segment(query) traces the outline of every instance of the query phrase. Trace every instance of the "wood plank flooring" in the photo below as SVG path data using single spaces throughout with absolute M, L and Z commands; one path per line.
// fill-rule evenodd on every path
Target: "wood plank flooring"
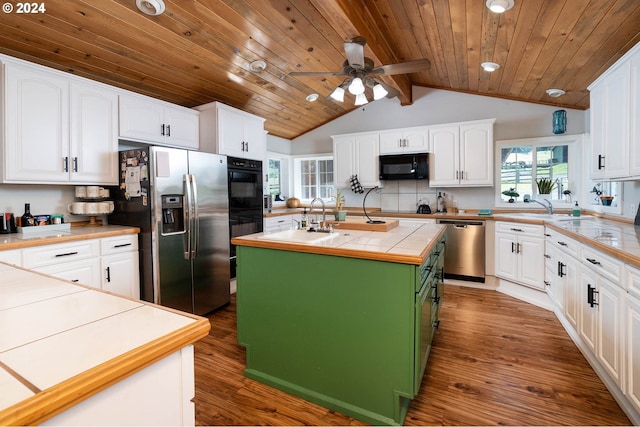
M 412 401 L 405 425 L 631 425 L 629 421 L 552 313 L 494 291 L 446 285 L 440 326 L 436 334 L 419 395 Z M 245 351 L 237 343 L 234 295 L 231 304 L 209 315 L 212 326 L 211 334 L 195 344 L 196 425 L 365 425 L 356 420 L 244 377 Z

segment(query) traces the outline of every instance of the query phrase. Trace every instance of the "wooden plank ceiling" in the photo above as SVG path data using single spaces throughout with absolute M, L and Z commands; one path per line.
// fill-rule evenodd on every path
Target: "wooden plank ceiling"
M 135 0 L 46 0 L 46 12 L 35 14 L 3 13 L 0 23 L 0 52 L 73 73 L 184 106 L 191 107 L 216 100 L 266 118 L 266 129 L 273 135 L 292 139 L 354 109 L 352 96 L 348 94 L 342 104 L 327 97 L 345 76 L 290 77 L 289 71 L 340 71 L 345 58 L 342 43 L 360 35 L 366 39 L 365 54 L 376 66 L 426 58 L 432 63 L 428 71 L 382 78 L 399 91 L 402 105 L 411 104 L 411 85 L 438 88 L 581 109 L 589 108 L 588 85 L 640 40 L 640 2 L 633 0 L 515 0 L 515 7 L 500 15 L 489 11 L 482 0 L 165 0 L 166 12 L 158 16 L 143 15 L 136 7 Z M 483 71 L 479 65 L 488 60 L 502 65 L 494 74 Z M 249 71 L 250 62 L 263 59 L 268 65 L 262 73 Z M 544 92 L 549 88 L 562 88 L 568 94 L 553 100 Z M 305 97 L 312 92 L 321 95 L 317 102 L 306 102 Z

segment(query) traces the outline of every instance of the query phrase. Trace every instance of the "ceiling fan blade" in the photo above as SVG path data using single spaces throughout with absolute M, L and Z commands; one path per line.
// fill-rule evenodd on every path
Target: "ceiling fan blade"
M 360 37 L 356 37 L 349 42 L 344 42 L 344 48 L 347 59 L 350 66 L 357 70 L 363 69 L 365 65 L 364 50 L 364 45 L 366 42 L 364 38 Z
M 333 76 L 344 75 L 346 74 L 342 71 L 338 71 L 340 72 L 290 72 L 289 75 L 292 76 Z
M 427 59 L 418 59 L 420 60 L 409 61 L 401 63 L 392 64 L 380 66 L 372 70 L 371 74 L 386 75 L 391 75 L 412 73 L 416 72 L 423 71 L 430 68 L 430 61 Z

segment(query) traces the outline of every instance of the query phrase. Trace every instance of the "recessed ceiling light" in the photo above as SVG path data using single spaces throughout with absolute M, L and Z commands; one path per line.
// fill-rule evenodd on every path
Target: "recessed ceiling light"
M 257 60 L 250 63 L 249 66 L 250 71 L 257 72 L 261 72 L 265 70 L 267 65 L 265 61 L 261 60 Z
M 502 13 L 510 9 L 514 6 L 514 0 L 487 0 L 486 5 L 492 12 L 497 13 Z
M 136 5 L 140 11 L 148 15 L 154 16 L 159 15 L 163 13 L 165 9 L 165 5 L 163 0 L 136 0 Z
M 319 97 L 320 96 L 316 93 L 312 93 L 307 96 L 306 99 L 309 102 L 315 102 Z
M 484 70 L 488 72 L 492 72 L 495 71 L 500 68 L 500 65 L 496 63 L 492 62 L 483 62 L 481 65 Z
M 566 93 L 564 90 L 555 88 L 551 88 L 551 89 L 546 90 L 546 92 L 550 97 L 555 98 L 556 98 L 565 94 Z

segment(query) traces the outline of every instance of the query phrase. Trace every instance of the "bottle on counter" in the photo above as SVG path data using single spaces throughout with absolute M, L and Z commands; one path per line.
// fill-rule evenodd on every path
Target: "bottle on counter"
M 25 203 L 25 211 L 21 218 L 21 226 L 24 227 L 31 226 L 35 226 L 35 219 L 33 215 L 31 214 L 30 209 L 30 203 Z
M 306 230 L 307 226 L 307 215 L 306 208 L 304 208 L 303 213 L 301 217 L 300 227 L 302 230 Z
M 441 192 L 439 192 L 437 198 L 437 212 L 444 212 L 444 199 Z
M 572 211 L 572 216 L 575 217 L 580 217 L 581 213 L 581 210 L 577 201 L 576 201 Z

